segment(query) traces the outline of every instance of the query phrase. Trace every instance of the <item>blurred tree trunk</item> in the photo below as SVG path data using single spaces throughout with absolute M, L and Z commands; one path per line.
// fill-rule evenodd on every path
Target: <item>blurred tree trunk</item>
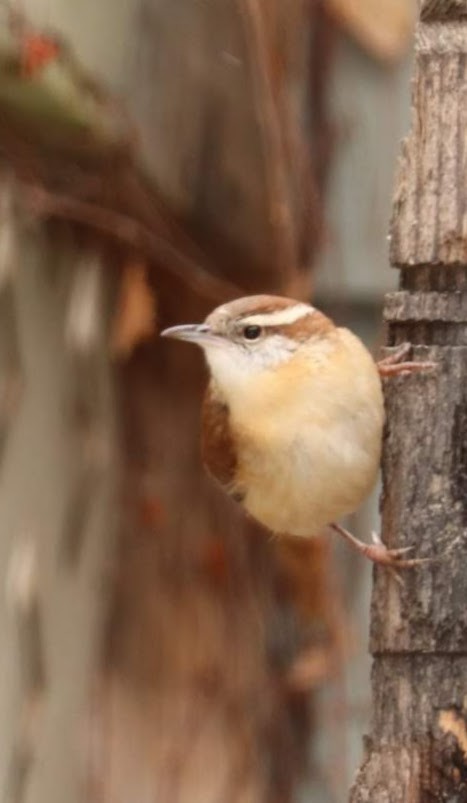
M 442 559 L 404 575 L 404 587 L 398 586 L 387 572 L 377 571 L 374 591 L 371 645 L 373 656 L 373 721 L 365 759 L 351 794 L 352 803 L 423 803 L 434 800 L 465 801 L 467 786 L 467 577 L 465 573 L 467 480 L 467 250 L 464 190 L 466 179 L 465 142 L 467 89 L 465 3 L 422 0 L 416 47 L 412 130 L 403 147 L 394 208 L 391 254 L 393 264 L 401 270 L 400 291 L 387 297 L 385 312 L 390 347 L 409 340 L 414 346 L 414 358 L 437 360 L 440 368 L 431 374 L 399 379 L 387 385 L 388 424 L 384 460 L 383 530 L 389 546 L 414 545 L 414 554 Z
M 104 801 L 177 801 L 288 801 L 306 756 L 308 709 L 305 697 L 288 686 L 287 671 L 302 645 L 297 619 L 282 587 L 272 548 L 264 534 L 245 524 L 241 515 L 205 477 L 198 456 L 198 421 L 204 375 L 201 357 L 187 351 L 155 344 L 141 350 L 121 373 L 127 457 L 127 519 L 120 546 L 117 599 L 113 614 L 111 650 L 109 656 L 110 726 L 105 735 L 110 764 L 106 775 Z M 180 307 L 197 320 L 206 312 L 206 306 L 179 291 L 158 296 L 168 320 L 175 321 Z
M 107 755 L 101 774 L 101 799 L 109 803 L 192 803 L 289 802 L 304 771 L 309 744 L 309 681 L 299 682 L 289 676 L 302 649 L 316 649 L 317 661 L 332 645 L 323 587 L 329 551 L 313 544 L 315 584 L 307 604 L 307 622 L 300 621 L 289 584 L 268 535 L 250 523 L 205 475 L 199 459 L 199 412 L 206 375 L 200 354 L 168 342 L 155 342 L 139 349 L 120 373 L 124 430 L 126 520 L 122 532 L 105 678 L 107 718 L 103 734 Z M 308 121 L 307 61 L 313 9 L 301 0 L 287 4 L 252 1 L 173 4 L 157 0 L 143 4 L 144 30 L 133 107 L 142 124 L 154 175 L 193 237 L 210 253 L 218 274 L 238 284 L 238 293 L 271 290 L 303 294 L 310 283 L 309 265 L 319 237 L 319 192 L 314 180 Z M 201 320 L 216 303 L 154 270 L 151 275 L 158 306 L 158 326 Z M 324 117 L 325 107 L 317 73 L 313 83 Z
M 40 476 L 23 521 L 23 492 L 13 501 L 5 483 L 5 527 L 14 542 L 2 565 L 17 623 L 18 649 L 6 671 L 24 670 L 25 677 L 6 683 L 4 729 L 10 745 L 2 765 L 7 801 L 80 799 L 82 776 L 75 745 L 95 667 L 96 644 L 106 594 L 101 581 L 114 547 L 103 537 L 113 529 L 113 461 L 112 398 L 109 385 L 109 343 L 128 349 L 128 330 L 117 314 L 110 339 L 106 312 L 120 269 L 139 289 L 138 323 L 148 332 L 146 275 L 153 286 L 159 325 L 202 319 L 213 305 L 237 293 L 278 290 L 301 296 L 309 291 L 311 261 L 320 237 L 320 194 L 326 171 L 313 171 L 314 141 L 309 132 L 309 98 L 313 98 L 315 117 L 324 117 L 321 63 L 313 62 L 313 93 L 307 83 L 310 25 L 323 25 L 323 14 L 305 0 L 265 1 L 122 0 L 74 4 L 24 0 L 25 17 L 15 8 L 0 45 L 0 156 L 16 173 L 29 214 L 49 220 L 50 252 L 40 240 L 33 243 L 31 265 L 21 250 L 19 305 L 31 303 L 31 318 L 19 327 L 20 337 L 35 339 L 23 355 L 17 347 L 13 298 L 16 286 L 8 225 L 2 233 L 3 358 L 0 409 L 1 440 L 11 458 L 10 430 L 20 434 L 27 446 L 13 465 L 18 477 Z M 329 549 L 318 544 L 291 546 L 285 563 L 278 558 L 286 549 L 246 520 L 205 476 L 199 461 L 199 410 L 205 377 L 200 354 L 154 340 L 138 350 L 120 372 L 123 436 L 125 513 L 114 574 L 113 595 L 103 680 L 96 698 L 101 733 L 86 746 L 94 760 L 88 798 L 112 803 L 290 801 L 304 768 L 309 744 L 309 688 L 324 676 L 333 643 L 325 590 Z M 29 380 L 24 399 L 35 401 L 12 416 L 23 375 Z M 40 438 L 32 437 L 30 412 L 38 408 L 46 425 Z M 130 102 L 131 121 L 106 86 L 118 87 Z M 19 535 L 31 522 L 34 529 L 22 545 Z M 34 350 L 45 344 L 48 360 Z M 132 307 L 126 296 L 117 311 Z M 63 265 L 48 264 L 63 253 Z M 24 373 L 21 361 L 35 357 Z M 66 236 L 71 251 L 59 247 Z

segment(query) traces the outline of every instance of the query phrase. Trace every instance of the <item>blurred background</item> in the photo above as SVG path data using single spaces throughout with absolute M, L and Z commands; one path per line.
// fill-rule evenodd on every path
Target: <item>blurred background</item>
M 199 412 L 206 375 L 200 353 L 157 339 L 159 329 L 172 324 L 199 321 L 218 303 L 251 292 L 275 292 L 308 299 L 358 333 L 375 352 L 382 341 L 381 298 L 396 282 L 387 260 L 387 235 L 394 170 L 400 139 L 408 129 L 410 60 L 414 13 L 411 0 L 214 0 L 27 0 L 0 6 L 0 166 L 0 800 L 11 803 L 343 803 L 362 754 L 362 737 L 368 722 L 370 661 L 366 655 L 372 567 L 333 541 L 276 540 L 248 522 L 205 476 L 199 460 Z M 363 539 L 378 525 L 377 494 L 350 524 Z

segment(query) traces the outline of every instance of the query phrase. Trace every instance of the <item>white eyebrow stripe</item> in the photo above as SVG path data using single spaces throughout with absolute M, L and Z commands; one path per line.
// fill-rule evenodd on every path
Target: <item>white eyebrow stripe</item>
M 271 326 L 276 326 L 292 324 L 296 322 L 302 318 L 315 312 L 314 308 L 309 305 L 302 303 L 297 304 L 271 313 L 259 314 L 248 316 L 242 319 L 242 323 L 246 325 Z

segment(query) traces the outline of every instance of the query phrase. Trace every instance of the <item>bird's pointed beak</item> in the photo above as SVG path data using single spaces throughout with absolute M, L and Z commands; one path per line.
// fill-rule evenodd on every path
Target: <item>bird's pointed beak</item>
M 194 343 L 200 346 L 218 345 L 223 342 L 223 338 L 212 331 L 208 324 L 196 324 L 180 325 L 168 328 L 164 330 L 160 333 L 162 337 L 172 338 Z

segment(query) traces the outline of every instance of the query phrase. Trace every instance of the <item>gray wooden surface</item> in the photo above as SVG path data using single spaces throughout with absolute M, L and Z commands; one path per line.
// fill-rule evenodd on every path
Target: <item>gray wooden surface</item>
M 458 19 L 458 3 L 430 3 L 432 13 L 444 20 L 434 24 L 421 21 L 417 29 L 411 128 L 402 148 L 393 212 L 391 260 L 401 271 L 399 292 L 389 296 L 385 311 L 388 347 L 411 341 L 415 358 L 436 361 L 436 370 L 386 384 L 388 421 L 383 458 L 383 534 L 390 547 L 412 545 L 418 556 L 433 559 L 406 577 L 402 588 L 377 571 L 372 605 L 371 648 L 374 658 L 372 677 L 372 724 L 361 768 L 351 795 L 351 803 L 376 803 L 437 800 L 462 801 L 467 770 L 466 737 L 467 650 L 466 509 L 467 400 L 465 391 L 467 374 L 465 180 L 466 176 L 464 108 L 467 77 L 465 66 L 465 21 Z

